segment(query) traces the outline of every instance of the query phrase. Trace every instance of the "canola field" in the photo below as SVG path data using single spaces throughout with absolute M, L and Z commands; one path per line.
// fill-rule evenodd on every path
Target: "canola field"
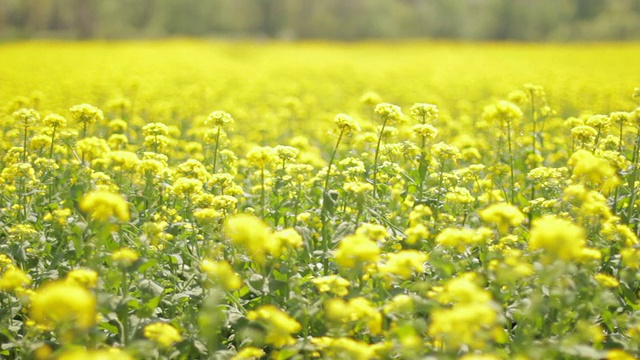
M 152 42 L 36 42 L 0 44 L 0 356 L 17 359 L 635 359 L 640 353 L 640 245 L 638 241 L 640 194 L 640 44 L 553 45 L 434 43 L 263 43 L 173 40 Z

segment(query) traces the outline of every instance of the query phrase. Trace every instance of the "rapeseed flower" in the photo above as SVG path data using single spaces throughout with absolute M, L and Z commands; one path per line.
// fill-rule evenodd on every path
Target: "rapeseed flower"
M 168 348 L 174 344 L 182 341 L 183 339 L 179 331 L 172 325 L 167 323 L 160 322 L 156 322 L 151 324 L 146 325 L 143 329 L 143 336 L 155 342 L 159 345 L 164 348 Z
M 102 121 L 104 118 L 103 112 L 96 107 L 88 104 L 79 104 L 81 105 L 76 105 L 70 108 L 70 111 L 74 120 L 79 123 L 83 126 L 83 139 L 87 134 L 87 130 L 89 126 L 98 121 Z
M 415 118 L 419 120 L 421 124 L 432 124 L 436 122 L 438 118 L 439 114 L 439 110 L 437 106 L 432 104 L 420 103 L 416 103 L 410 107 L 410 111 L 411 115 Z
M 383 120 L 386 124 L 391 125 L 397 123 L 401 120 L 402 116 L 402 112 L 399 106 L 387 103 L 381 103 L 375 106 L 375 113 L 379 115 Z
M 129 267 L 138 260 L 139 254 L 133 250 L 128 248 L 121 248 L 114 251 L 111 255 L 112 260 L 121 267 L 125 268 Z
M 315 337 L 310 340 L 313 345 L 322 353 L 324 358 L 336 359 L 343 358 L 357 360 L 367 360 L 376 358 L 376 354 L 374 346 L 361 341 L 346 337 L 340 337 L 336 338 L 330 337 Z
M 373 335 L 381 334 L 382 328 L 382 316 L 380 312 L 371 301 L 363 297 L 356 297 L 346 301 L 340 298 L 329 299 L 324 303 L 325 313 L 328 319 L 333 322 L 345 325 L 350 329 L 360 323 L 366 325 L 369 331 Z
M 224 225 L 224 233 L 230 239 L 233 244 L 243 247 L 248 251 L 250 256 L 257 262 L 261 264 L 265 263 L 265 258 L 269 251 L 273 249 L 273 235 L 270 229 L 263 221 L 252 215 L 246 214 L 239 214 L 227 218 Z
M 32 282 L 30 276 L 20 269 L 19 269 L 12 265 L 9 265 L 6 269 L 0 276 L 0 290 L 10 292 L 19 292 L 23 290 L 27 286 Z
M 17 122 L 17 124 L 20 128 L 25 129 L 31 128 L 37 125 L 40 120 L 40 115 L 38 111 L 33 109 L 22 108 L 14 112 L 13 115 Z
M 248 312 L 247 317 L 250 320 L 258 322 L 265 326 L 266 333 L 265 342 L 278 348 L 294 344 L 295 340 L 291 335 L 298 332 L 301 330 L 301 326 L 296 320 L 292 318 L 285 312 L 273 305 L 264 305 L 257 309 Z
M 226 290 L 236 290 L 240 288 L 242 284 L 242 280 L 227 261 L 215 261 L 208 259 L 203 259 L 200 264 L 200 270 L 208 276 L 212 281 Z
M 329 275 L 327 276 L 313 278 L 311 281 L 316 287 L 320 293 L 324 293 L 329 292 L 334 294 L 338 296 L 346 296 L 349 292 L 348 288 L 351 284 L 349 281 L 337 275 Z
M 108 348 L 106 349 L 93 350 L 81 349 L 74 349 L 67 351 L 65 351 L 56 359 L 61 360 L 133 360 L 134 358 L 126 352 L 121 349 L 117 348 Z M 43 356 L 42 359 L 49 358 L 49 356 Z
M 407 279 L 417 272 L 422 272 L 424 264 L 427 261 L 428 255 L 423 252 L 415 250 L 404 250 L 397 253 L 390 253 L 386 255 L 386 261 L 378 266 L 379 271 L 383 274 L 394 275 L 402 279 Z
M 502 127 L 505 126 L 512 126 L 513 123 L 521 119 L 523 116 L 522 110 L 518 106 L 511 102 L 502 100 L 495 104 L 489 105 L 484 109 L 483 118 L 488 121 L 493 122 Z
M 395 296 L 385 304 L 383 310 L 385 314 L 393 313 L 400 314 L 409 314 L 413 312 L 415 307 L 415 303 L 413 297 L 409 295 L 405 294 L 400 294 Z
M 607 274 L 602 273 L 598 273 L 594 275 L 594 279 L 601 285 L 605 287 L 611 288 L 615 288 L 619 286 L 620 284 L 618 280 L 612 276 Z
M 580 182 L 586 186 L 590 186 L 603 191 L 608 192 L 617 186 L 619 182 L 615 169 L 606 160 L 601 158 L 586 150 L 577 150 L 570 158 L 568 162 L 569 167 L 572 168 L 572 180 Z
M 249 346 L 244 348 L 231 358 L 231 360 L 252 360 L 262 358 L 265 354 L 264 350 L 254 347 Z
M 107 221 L 112 217 L 123 222 L 129 221 L 130 217 L 128 204 L 121 195 L 105 191 L 92 191 L 82 198 L 79 206 L 81 210 L 89 214 L 91 218 L 97 221 Z
M 96 287 L 98 280 L 98 275 L 96 271 L 89 269 L 79 268 L 73 270 L 68 273 L 65 279 L 67 283 L 76 285 L 91 289 Z
M 467 245 L 472 246 L 482 243 L 484 239 L 480 233 L 474 229 L 464 228 L 446 228 L 438 234 L 435 239 L 435 242 L 441 245 L 453 248 L 462 253 L 466 248 Z
M 204 123 L 207 126 L 212 125 L 222 127 L 235 123 L 233 117 L 229 113 L 220 110 L 216 110 L 209 114 L 207 118 Z
M 523 213 L 516 207 L 507 203 L 499 203 L 490 206 L 480 211 L 479 215 L 482 220 L 486 222 L 497 226 L 501 234 L 506 234 L 510 227 L 515 227 L 521 224 L 526 219 Z
M 337 264 L 341 267 L 349 269 L 362 265 L 366 262 L 376 262 L 379 258 L 381 250 L 375 242 L 365 235 L 359 234 L 345 236 L 340 242 L 334 256 Z
M 543 254 L 553 259 L 557 258 L 566 261 L 574 260 L 580 258 L 586 245 L 586 235 L 584 229 L 568 220 L 552 215 L 546 215 L 533 221 L 529 239 L 529 247 L 533 250 L 543 250 Z
M 96 296 L 84 287 L 71 283 L 63 281 L 54 281 L 46 284 L 37 289 L 30 299 L 31 303 L 31 318 L 39 325 L 49 328 L 64 327 L 68 327 L 80 329 L 86 329 L 92 327 L 96 322 Z

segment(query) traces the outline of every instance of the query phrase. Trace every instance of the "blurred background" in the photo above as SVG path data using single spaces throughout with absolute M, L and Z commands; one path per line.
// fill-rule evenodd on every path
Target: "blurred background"
M 199 36 L 233 38 L 270 38 L 286 40 L 311 39 L 351 40 L 416 38 L 491 41 L 599 41 L 640 40 L 640 0 L 0 0 L 0 40 L 7 41 L 33 38 L 96 39 L 137 39 L 190 36 Z

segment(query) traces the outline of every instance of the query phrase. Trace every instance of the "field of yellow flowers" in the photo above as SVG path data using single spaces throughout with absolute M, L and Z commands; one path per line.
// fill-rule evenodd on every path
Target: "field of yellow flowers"
M 0 356 L 19 359 L 554 359 L 635 359 L 640 353 L 640 246 L 638 242 L 640 187 L 640 44 L 552 45 L 419 43 L 297 44 L 174 40 L 153 42 L 37 42 L 0 44 Z

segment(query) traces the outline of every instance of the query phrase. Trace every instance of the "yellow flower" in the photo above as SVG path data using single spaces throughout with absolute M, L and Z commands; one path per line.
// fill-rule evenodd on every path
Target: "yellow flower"
M 252 360 L 262 358 L 265 354 L 264 350 L 254 347 L 246 347 L 241 350 L 234 356 L 230 359 L 233 360 Z
M 490 105 L 484 108 L 483 118 L 487 121 L 494 122 L 500 126 L 504 126 L 509 125 L 518 120 L 522 118 L 523 114 L 520 108 L 516 105 L 508 101 L 499 101 L 498 103 Z
M 420 240 L 426 239 L 430 233 L 427 227 L 419 223 L 407 228 L 405 231 L 405 235 L 407 236 L 405 240 L 406 243 L 411 245 L 414 244 Z
M 379 241 L 384 242 L 389 236 L 388 230 L 384 226 L 376 224 L 366 223 L 362 223 L 356 231 L 356 235 L 362 235 L 366 236 L 370 239 L 375 241 Z
M 98 276 L 97 272 L 93 270 L 80 268 L 79 269 L 75 269 L 69 272 L 66 277 L 66 282 L 72 284 L 80 286 L 91 289 L 97 287 Z
M 431 217 L 433 213 L 429 207 L 425 205 L 420 204 L 415 206 L 409 214 L 409 222 L 410 226 L 414 226 L 420 223 L 427 218 Z
M 42 326 L 48 327 L 71 326 L 75 328 L 84 329 L 91 327 L 96 323 L 96 301 L 95 296 L 84 287 L 74 284 L 62 281 L 54 281 L 41 286 L 31 297 L 31 317 L 38 324 Z
M 437 135 L 438 134 L 438 130 L 433 126 L 429 124 L 417 124 L 412 127 L 412 131 L 415 136 L 419 138 L 425 139 L 425 141 L 429 141 L 434 139 Z
M 120 266 L 125 268 L 130 266 L 138 260 L 139 254 L 133 250 L 126 248 L 122 248 L 113 252 L 111 256 L 112 260 Z
M 277 249 L 271 249 L 271 253 L 275 255 L 279 254 L 282 249 L 295 248 L 300 248 L 303 244 L 303 240 L 299 233 L 293 228 L 288 228 L 275 232 L 273 235 L 272 243 L 277 246 Z
M 323 356 L 322 358 L 333 359 L 344 359 L 363 360 L 376 359 L 375 345 L 370 345 L 365 342 L 346 337 L 333 338 L 331 337 L 322 337 L 318 338 L 311 338 L 311 343 L 318 348 L 318 350 L 322 352 Z
M 143 134 L 145 137 L 167 136 L 169 135 L 169 130 L 168 126 L 162 123 L 149 123 L 143 127 Z
M 439 244 L 456 249 L 456 251 L 461 252 L 465 250 L 467 245 L 476 245 L 481 243 L 485 240 L 481 229 L 476 230 L 465 228 L 458 229 L 456 228 L 446 228 L 436 236 L 435 241 Z
M 388 125 L 392 125 L 400 121 L 402 117 L 402 113 L 401 108 L 396 105 L 391 104 L 387 103 L 381 103 L 375 106 L 375 113 L 379 115 Z
M 80 349 L 74 349 L 64 352 L 56 359 L 61 360 L 133 360 L 133 357 L 124 351 L 120 349 L 116 348 L 109 348 L 107 349 L 92 350 Z M 51 357 L 45 356 L 47 357 L 42 357 L 42 359 L 47 359 Z
M 408 295 L 404 294 L 400 294 L 395 296 L 384 306 L 383 311 L 387 314 L 392 312 L 399 313 L 409 313 L 413 312 L 414 308 L 414 301 L 412 297 Z
M 200 194 L 203 190 L 203 184 L 201 180 L 196 179 L 181 177 L 176 180 L 173 185 L 172 188 L 174 194 L 179 197 L 189 197 L 196 194 Z
M 279 348 L 288 345 L 292 345 L 296 342 L 291 335 L 301 330 L 301 326 L 296 320 L 292 318 L 286 313 L 273 305 L 265 305 L 253 311 L 248 311 L 247 318 L 250 320 L 258 322 L 262 324 L 266 327 L 266 335 L 265 342 Z
M 223 127 L 229 124 L 233 124 L 234 120 L 232 116 L 228 113 L 223 111 L 217 110 L 210 113 L 204 123 L 206 126 L 213 125 Z
M 448 280 L 444 286 L 442 291 L 438 296 L 438 300 L 443 303 L 481 303 L 491 301 L 491 295 L 488 291 L 481 288 L 474 282 L 475 274 L 473 273 L 465 273 L 456 278 Z
M 273 148 L 267 146 L 263 147 L 258 146 L 251 149 L 246 155 L 248 163 L 259 168 L 263 168 L 269 164 L 273 163 L 275 159 L 275 152 Z
M 459 149 L 455 146 L 447 144 L 443 142 L 432 145 L 432 152 L 434 156 L 441 160 L 449 159 L 450 160 L 455 161 L 461 158 L 461 154 Z
M 46 126 L 56 129 L 64 128 L 67 124 L 67 120 L 62 116 L 57 114 L 48 114 L 43 120 L 43 124 Z
M 357 195 L 372 191 L 374 187 L 370 184 L 366 182 L 359 181 L 355 181 L 353 182 L 345 182 L 343 185 L 343 189 L 347 192 Z
M 382 316 L 380 312 L 369 300 L 363 297 L 356 297 L 346 301 L 340 298 L 335 298 L 327 300 L 324 304 L 325 312 L 328 320 L 352 327 L 360 323 L 366 325 L 372 335 L 380 334 L 382 330 Z
M 623 248 L 620 252 L 622 259 L 622 263 L 626 266 L 633 269 L 640 269 L 640 250 L 632 248 Z
M 227 261 L 215 261 L 208 259 L 204 259 L 200 264 L 200 270 L 209 276 L 209 278 L 226 290 L 234 290 L 239 289 L 242 285 L 242 281 L 240 277 L 233 269 Z
M 334 256 L 337 264 L 342 267 L 347 268 L 353 268 L 361 265 L 365 262 L 374 262 L 378 260 L 381 251 L 377 244 L 366 236 L 359 234 L 345 236 L 340 242 Z
M 569 221 L 552 215 L 547 215 L 533 221 L 529 241 L 529 247 L 533 250 L 542 249 L 547 254 L 553 258 L 558 258 L 566 261 L 580 258 L 586 243 L 586 236 L 584 231 L 581 226 L 576 225 Z
M 621 349 L 608 350 L 606 358 L 609 360 L 637 360 L 637 358 Z
M 410 108 L 410 112 L 412 116 L 420 120 L 421 124 L 433 123 L 437 120 L 439 113 L 438 107 L 436 105 L 423 103 L 416 103 Z
M 327 276 L 313 278 L 311 281 L 317 288 L 320 293 L 330 292 L 339 296 L 346 296 L 349 292 L 348 288 L 350 285 L 349 281 L 337 275 L 331 275 Z
M 125 121 L 121 119 L 115 119 L 110 121 L 108 125 L 112 133 L 120 134 L 121 133 L 125 133 L 128 127 L 128 123 Z
M 64 226 L 68 224 L 69 217 L 72 215 L 71 209 L 65 208 L 58 208 L 46 214 L 43 218 L 44 221 L 53 222 L 60 226 Z
M 614 288 L 619 286 L 619 281 L 615 278 L 609 275 L 601 273 L 598 273 L 594 275 L 594 279 L 601 285 L 605 287 Z
M 11 292 L 18 292 L 31 283 L 31 278 L 25 273 L 21 270 L 17 268 L 12 265 L 10 265 L 4 272 L 0 277 L 0 290 Z
M 180 164 L 176 167 L 175 173 L 175 177 L 178 181 L 180 178 L 197 179 L 202 183 L 206 183 L 210 179 L 211 175 L 207 171 L 205 166 L 199 161 L 195 159 L 188 159 L 188 160 Z
M 12 267 L 13 261 L 9 256 L 0 253 L 0 270 L 4 270 L 6 266 L 6 268 Z
M 273 148 L 277 157 L 281 162 L 285 162 L 294 160 L 298 157 L 299 151 L 295 148 L 291 146 L 278 145 Z
M 98 121 L 104 120 L 104 116 L 102 111 L 96 107 L 88 104 L 81 104 L 73 106 L 70 110 L 74 119 L 78 122 L 84 125 L 85 127 L 94 123 Z
M 496 355 L 490 354 L 467 354 L 459 358 L 459 360 L 500 360 L 503 358 L 501 357 Z
M 612 167 L 608 161 L 597 156 L 586 150 L 577 150 L 569 159 L 568 164 L 572 169 L 572 179 L 581 182 L 585 185 L 589 185 L 601 190 L 607 192 L 614 188 L 619 184 L 619 180 L 616 175 L 616 170 Z
M 224 233 L 230 239 L 233 244 L 241 246 L 247 249 L 252 258 L 262 265 L 273 241 L 272 233 L 267 225 L 263 221 L 252 215 L 246 214 L 239 214 L 228 218 L 227 219 L 224 226 Z
M 423 267 L 428 257 L 426 253 L 415 250 L 404 250 L 397 253 L 393 253 L 387 254 L 387 258 L 385 263 L 378 266 L 379 269 L 382 274 L 390 274 L 395 275 L 403 279 L 407 279 L 412 276 L 415 272 L 419 272 L 423 271 Z
M 159 322 L 154 322 L 156 323 L 149 324 L 144 327 L 143 332 L 143 336 L 157 343 L 162 347 L 169 347 L 176 343 L 181 342 L 183 339 L 178 330 L 172 325 L 167 323 Z
M 126 222 L 130 219 L 128 203 L 123 198 L 121 195 L 105 191 L 93 191 L 86 195 L 80 202 L 80 209 L 83 211 L 88 213 L 94 220 L 101 221 L 107 221 L 112 216 L 121 221 Z
M 194 217 L 200 222 L 203 223 L 210 223 L 210 222 L 223 217 L 225 215 L 224 214 L 215 209 L 209 208 L 205 208 L 203 209 L 199 209 L 193 212 Z
M 37 232 L 33 227 L 31 224 L 18 224 L 11 226 L 8 230 L 8 232 L 11 236 L 19 238 L 21 240 L 23 240 L 27 238 L 36 234 Z
M 17 120 L 17 125 L 23 128 L 27 128 L 35 126 L 40 120 L 40 115 L 37 110 L 31 109 L 22 108 L 17 111 L 13 113 L 13 117 Z
M 483 348 L 485 341 L 489 340 L 492 336 L 493 331 L 491 331 L 496 325 L 498 318 L 496 312 L 488 302 L 482 303 L 469 303 L 457 304 L 450 308 L 438 309 L 431 312 L 431 322 L 428 329 L 428 335 L 436 339 L 441 339 L 448 348 L 456 349 L 464 344 L 472 348 Z
M 503 234 L 507 233 L 509 227 L 514 227 L 519 225 L 526 219 L 523 213 L 516 207 L 507 203 L 497 203 L 499 204 L 494 204 L 486 208 L 479 212 L 480 218 L 486 222 L 496 225 L 501 233 Z
M 349 133 L 356 132 L 360 131 L 360 127 L 356 121 L 350 116 L 345 114 L 337 114 L 333 120 L 340 130 Z

